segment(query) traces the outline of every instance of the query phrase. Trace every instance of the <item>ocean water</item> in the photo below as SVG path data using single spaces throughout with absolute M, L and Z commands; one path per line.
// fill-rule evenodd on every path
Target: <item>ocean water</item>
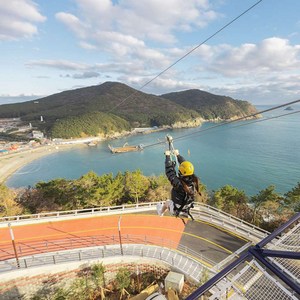
M 167 133 L 174 137 L 174 145 L 186 159 L 194 164 L 196 173 L 209 190 L 215 190 L 227 184 L 231 185 L 245 191 L 249 195 L 253 195 L 271 185 L 275 185 L 277 192 L 283 194 L 295 187 L 300 180 L 300 113 L 292 115 L 248 124 L 254 121 L 242 121 L 216 127 L 214 123 L 206 123 L 197 128 L 170 130 L 144 135 L 138 135 L 99 143 L 97 147 L 82 147 L 49 155 L 39 159 L 20 169 L 8 179 L 6 183 L 10 187 L 33 186 L 39 181 L 48 181 L 55 178 L 75 179 L 91 170 L 99 174 L 110 173 L 115 174 L 119 171 L 133 170 L 140 169 L 144 175 L 155 175 L 164 174 L 164 151 L 168 148 L 166 143 L 157 145 L 159 141 L 164 141 Z M 111 154 L 107 144 L 114 146 L 121 146 L 126 142 L 133 145 L 142 144 L 147 147 L 142 151 L 120 154 Z M 265 119 L 290 112 L 282 108 L 264 114 Z M 259 106 L 257 110 L 262 111 L 268 107 Z M 293 106 L 294 110 L 299 110 L 299 106 Z

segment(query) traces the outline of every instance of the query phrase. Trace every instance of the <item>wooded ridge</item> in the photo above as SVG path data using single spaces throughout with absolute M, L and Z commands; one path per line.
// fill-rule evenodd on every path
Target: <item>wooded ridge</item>
M 28 102 L 0 105 L 0 118 L 9 118 L 18 117 L 25 122 L 30 123 L 52 137 L 72 138 L 83 136 L 94 136 L 125 131 L 135 127 L 162 126 L 170 126 L 179 122 L 186 123 L 201 118 L 208 120 L 236 118 L 256 112 L 256 108 L 246 101 L 235 100 L 229 97 L 216 95 L 199 90 L 190 90 L 166 94 L 158 96 L 141 92 L 119 82 L 106 82 L 100 85 L 66 91 Z M 40 121 L 43 116 L 43 122 Z

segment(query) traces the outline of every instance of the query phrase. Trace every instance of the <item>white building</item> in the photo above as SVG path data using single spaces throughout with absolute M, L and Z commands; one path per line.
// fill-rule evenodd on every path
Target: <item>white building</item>
M 39 139 L 44 138 L 44 134 L 40 131 L 32 131 L 32 137 L 35 138 Z

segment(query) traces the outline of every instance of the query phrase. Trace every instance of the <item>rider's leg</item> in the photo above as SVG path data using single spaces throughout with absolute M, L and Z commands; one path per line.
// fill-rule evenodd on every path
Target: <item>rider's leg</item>
M 169 200 L 167 200 L 162 204 L 163 203 L 158 203 L 157 206 L 157 211 L 160 216 L 163 216 L 166 211 L 169 210 L 172 215 L 174 214 L 174 205 L 173 201 Z

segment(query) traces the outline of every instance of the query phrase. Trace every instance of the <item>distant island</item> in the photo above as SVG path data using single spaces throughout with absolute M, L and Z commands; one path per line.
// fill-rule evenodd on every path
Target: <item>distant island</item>
M 290 111 L 294 110 L 291 106 L 289 106 L 284 109 Z
M 234 119 L 253 114 L 257 112 L 256 108 L 247 101 L 238 100 L 225 96 L 216 95 L 196 89 L 165 94 L 158 96 L 141 92 L 119 82 L 106 82 L 100 85 L 66 91 L 31 101 L 20 103 L 0 105 L 0 118 L 17 118 L 25 124 L 30 124 L 30 127 L 41 132 L 46 136 L 52 138 L 81 138 L 94 136 L 105 138 L 117 133 L 130 132 L 133 128 L 156 127 L 169 127 L 174 128 L 199 126 L 204 121 L 214 121 Z

